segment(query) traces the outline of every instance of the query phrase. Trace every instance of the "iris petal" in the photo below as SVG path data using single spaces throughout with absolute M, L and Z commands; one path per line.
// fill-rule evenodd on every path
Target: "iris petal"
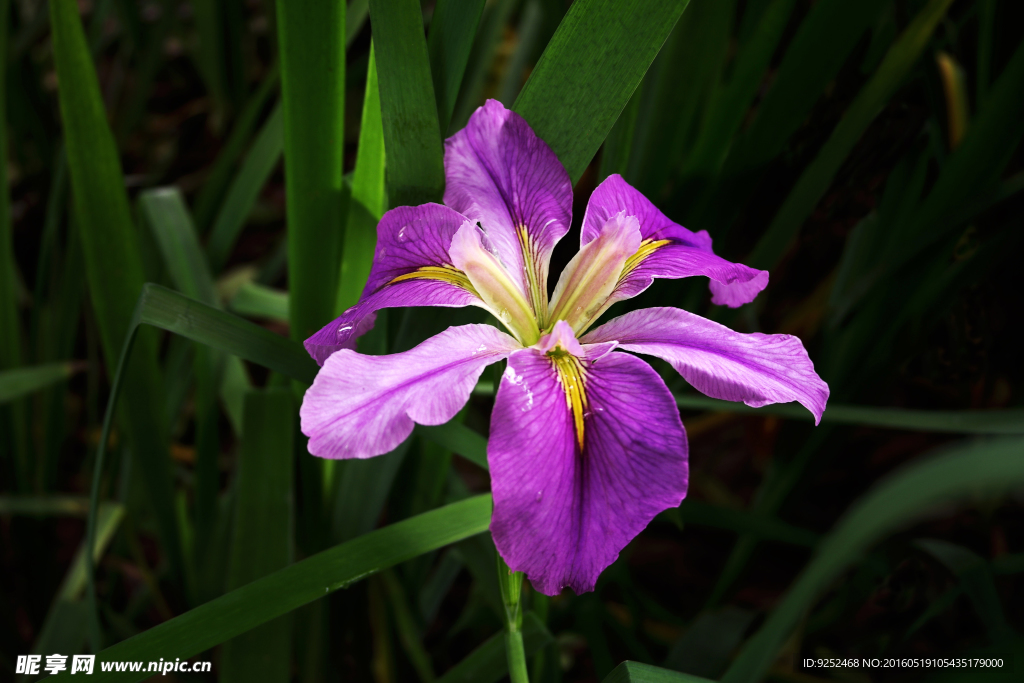
M 686 438 L 675 403 L 661 379 L 646 363 L 628 354 L 609 352 L 613 344 L 581 345 L 565 341 L 564 331 L 554 332 L 535 347 L 513 352 L 496 397 L 488 451 L 494 501 L 491 531 L 500 554 L 512 569 L 526 572 L 534 588 L 552 596 L 567 585 L 578 593 L 592 590 L 601 571 L 616 559 L 621 550 L 662 510 L 678 505 L 686 493 L 688 475 Z M 558 362 L 551 352 L 572 353 L 582 381 L 570 390 L 561 378 Z M 574 406 L 582 403 L 582 440 Z

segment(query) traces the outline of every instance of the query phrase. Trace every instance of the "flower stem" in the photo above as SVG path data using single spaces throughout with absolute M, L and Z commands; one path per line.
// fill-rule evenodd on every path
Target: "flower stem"
M 522 572 L 513 572 L 500 556 L 496 553 L 498 578 L 505 609 L 506 623 L 506 631 L 505 638 L 508 669 L 511 683 L 529 683 L 524 645 L 522 635 L 522 613 L 520 601 L 523 576 Z

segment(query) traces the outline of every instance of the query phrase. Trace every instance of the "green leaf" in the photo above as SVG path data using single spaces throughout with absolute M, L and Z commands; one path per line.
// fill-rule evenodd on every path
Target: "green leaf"
M 608 676 L 604 678 L 602 683 L 713 683 L 708 679 L 668 670 L 649 665 L 631 661 L 626 661 L 617 666 Z
M 437 109 L 437 117 L 440 125 L 439 132 L 443 137 L 450 123 L 473 43 L 486 1 L 482 0 L 438 0 L 431 22 L 428 40 L 428 50 Z
M 262 127 L 230 186 L 213 223 L 207 249 L 210 263 L 214 270 L 220 272 L 226 262 L 261 190 L 280 158 L 284 144 L 283 107 L 279 104 L 272 112 Z
M 17 367 L 21 364 L 21 325 L 18 313 L 15 272 L 16 265 L 13 250 L 10 213 L 10 200 L 6 165 L 0 168 L 0 370 Z M 0 76 L 0 121 L 5 125 L 0 134 L 0 159 L 8 159 L 7 130 L 7 93 L 6 70 Z M 9 32 L 10 0 L 1 0 L 0 7 L 0 52 L 6 56 L 9 52 Z
M 346 7 L 343 2 L 322 2 L 318 0 L 293 0 L 276 3 L 277 10 L 284 116 L 285 164 L 289 289 L 292 296 L 290 333 L 293 339 L 305 340 L 331 319 L 335 302 L 344 222 L 342 195 L 343 179 L 345 72 L 345 29 Z
M 831 184 L 836 173 L 866 129 L 881 111 L 919 57 L 928 42 L 935 27 L 943 17 L 952 0 L 931 0 L 918 14 L 889 51 L 874 75 L 853 101 L 814 160 L 804 171 L 769 227 L 745 262 L 752 267 L 770 269 L 775 266 L 794 240 L 800 228 Z
M 299 345 L 247 320 L 211 307 L 155 284 L 147 284 L 139 298 L 136 324 L 148 324 L 177 334 L 199 343 L 213 347 L 258 364 L 302 382 L 311 383 L 318 370 L 317 366 Z
M 494 683 L 506 676 L 507 669 L 504 633 L 497 633 L 475 649 L 461 661 L 437 679 L 437 683 L 461 683 L 467 681 L 478 683 Z M 533 611 L 524 613 L 522 631 L 525 654 L 530 656 L 554 641 L 550 633 Z
M 823 590 L 874 543 L 914 520 L 926 510 L 988 493 L 1006 490 L 1024 485 L 1024 470 L 1019 465 L 1024 442 L 1019 437 L 964 444 L 914 464 L 887 478 L 854 504 L 835 527 L 819 544 L 817 552 L 757 634 L 749 640 L 722 680 L 726 683 L 754 682 L 761 679 L 776 656 L 782 644 Z
M 276 92 L 279 81 L 279 66 L 276 62 L 263 78 L 257 90 L 252 94 L 237 118 L 226 141 L 220 151 L 195 199 L 194 211 L 195 221 L 201 231 L 205 233 L 221 203 L 231 178 L 231 174 L 250 139 L 269 100 Z
M 285 292 L 252 282 L 246 282 L 241 285 L 230 303 L 230 309 L 236 314 L 251 317 L 272 319 L 287 322 L 289 314 L 289 294 Z
M 54 59 L 60 85 L 59 98 L 75 207 L 75 222 L 81 236 L 89 288 L 108 370 L 112 370 L 128 335 L 135 301 L 144 282 L 136 229 L 132 225 L 118 154 L 108 125 L 96 75 L 74 0 L 54 0 L 50 5 Z M 173 487 L 166 439 L 167 429 L 156 397 L 163 395 L 162 379 L 157 365 L 155 335 L 145 334 L 139 340 L 139 348 L 126 372 L 125 390 L 129 400 L 124 403 L 124 422 L 156 515 L 164 552 L 168 554 L 172 569 L 178 576 L 184 576 L 184 562 L 173 502 Z
M 454 420 L 445 424 L 435 426 L 417 425 L 416 429 L 425 438 L 434 443 L 462 456 L 485 470 L 488 469 L 487 454 L 487 439 L 477 432 Z
M 371 41 L 369 60 L 356 163 L 352 176 L 352 182 L 336 304 L 334 314 L 339 315 L 357 303 L 368 278 L 373 263 L 377 234 L 376 227 L 387 206 L 385 186 L 385 146 L 374 47 Z
M 515 102 L 513 109 L 525 118 L 534 130 L 554 151 L 575 184 L 591 161 L 687 5 L 688 0 L 670 0 L 650 4 L 641 0 L 576 0 L 569 9 Z
M 198 237 L 180 190 L 174 187 L 166 187 L 144 191 L 139 198 L 139 205 L 155 236 L 164 258 L 164 262 L 173 283 L 185 295 L 211 306 L 217 306 L 217 298 L 208 263 L 198 243 Z
M 1024 434 L 1024 409 L 959 411 L 915 410 L 896 408 L 881 408 L 836 404 L 828 406 L 822 417 L 822 424 L 852 424 L 897 429 L 972 434 Z M 737 402 L 732 402 L 695 395 L 675 395 L 677 405 L 684 409 L 711 410 L 726 412 L 757 413 L 807 421 L 813 420 L 813 416 L 804 408 L 796 404 L 774 404 L 758 408 L 752 408 Z
M 55 495 L 51 496 L 0 496 L 0 514 L 7 515 L 49 516 L 56 515 L 84 516 L 88 514 L 88 499 L 83 497 Z
M 99 673 L 101 662 L 185 658 L 199 654 L 218 644 L 373 574 L 422 554 L 487 531 L 492 503 L 490 495 L 480 495 L 397 523 L 336 546 L 246 585 L 97 654 L 95 680 L 139 681 L 148 677 L 144 671 L 133 675 Z M 73 680 L 67 671 L 51 680 Z
M 441 199 L 445 181 L 442 156 L 441 136 L 419 0 L 370 0 L 370 12 L 379 82 L 383 129 L 387 159 L 386 163 L 389 206 L 416 205 Z
M 232 591 L 287 566 L 292 562 L 293 513 L 292 504 L 293 441 L 294 409 L 292 394 L 290 388 L 272 388 L 265 391 L 250 391 L 245 400 L 245 433 L 240 446 L 240 459 L 237 472 L 235 521 L 227 588 Z M 290 681 L 291 624 L 287 615 L 264 624 L 225 643 L 221 659 L 221 681 Z
M 19 398 L 33 393 L 69 377 L 81 366 L 71 362 L 61 363 L 51 363 L 42 365 L 17 368 L 0 372 L 0 404 L 9 402 Z

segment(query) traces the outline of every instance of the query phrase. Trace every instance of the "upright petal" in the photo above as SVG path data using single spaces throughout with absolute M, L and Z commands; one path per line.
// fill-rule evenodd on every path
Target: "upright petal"
M 825 409 L 829 393 L 828 385 L 815 373 L 813 365 L 799 338 L 790 335 L 742 334 L 694 314 L 674 308 L 651 308 L 634 311 L 614 319 L 583 337 L 585 343 L 618 342 L 621 349 L 659 357 L 667 361 L 693 386 L 706 395 L 724 400 L 741 401 L 753 408 L 773 403 L 797 401 L 812 413 L 817 424 Z
M 358 303 L 305 341 L 306 350 L 321 365 L 334 352 L 343 348 L 354 348 L 356 338 L 372 328 L 375 311 L 383 308 L 413 306 L 458 307 L 483 304 L 465 274 L 453 266 L 449 256 L 449 249 L 454 235 L 467 219 L 455 211 L 439 204 L 426 204 L 414 207 L 399 207 L 386 213 L 378 225 L 378 237 L 374 260 L 367 284 Z
M 433 426 L 447 422 L 464 406 L 484 367 L 506 357 L 521 346 L 512 337 L 489 325 L 468 325 L 450 328 L 404 353 L 382 356 L 366 356 L 345 348 L 330 356 L 306 393 L 300 411 L 302 432 L 310 438 L 308 445 L 311 454 L 326 458 L 365 458 L 390 452 L 409 435 L 415 423 Z
M 712 303 L 736 307 L 753 300 L 768 284 L 768 273 L 730 262 L 713 254 L 710 237 L 706 231 L 693 232 L 671 221 L 644 196 L 616 174 L 610 176 L 595 189 L 589 201 L 581 233 L 581 245 L 586 244 L 596 238 L 605 222 L 621 211 L 636 217 L 639 222 L 643 241 L 637 253 L 625 266 L 619 284 L 608 303 L 633 297 L 645 290 L 657 277 L 672 278 L 703 276 L 711 278 Z
M 490 238 L 503 262 L 539 315 L 546 311 L 548 265 L 553 247 L 567 231 L 571 222 L 572 186 L 568 174 L 548 145 L 535 134 L 523 118 L 493 100 L 489 100 L 471 116 L 466 127 L 445 142 L 446 187 L 444 197 L 445 204 L 479 223 Z
M 561 273 L 554 291 L 549 319 L 554 321 L 565 320 L 576 331 L 584 330 L 601 310 L 619 282 L 625 263 L 639 249 L 641 238 L 638 223 L 635 217 L 620 212 L 606 222 L 598 236 L 583 246 Z
M 607 351 L 611 345 L 583 346 L 581 356 L 561 357 L 570 368 L 561 368 L 551 352 L 565 352 L 568 345 L 559 344 L 545 352 L 539 346 L 513 352 L 496 397 L 488 449 L 494 504 L 491 531 L 500 554 L 512 569 L 526 572 L 535 589 L 552 596 L 568 585 L 577 593 L 593 590 L 600 572 L 617 559 L 621 550 L 662 510 L 679 505 L 686 493 L 688 475 L 687 443 L 676 405 L 661 379 L 645 362 L 627 354 Z M 583 402 L 581 430 L 573 406 Z

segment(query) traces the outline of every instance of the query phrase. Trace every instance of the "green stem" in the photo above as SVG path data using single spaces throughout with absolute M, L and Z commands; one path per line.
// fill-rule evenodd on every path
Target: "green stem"
M 513 630 L 511 624 L 505 635 L 506 651 L 508 665 L 509 675 L 511 683 L 529 683 L 529 678 L 527 670 L 525 651 L 523 641 L 522 633 L 519 629 Z
M 505 563 L 501 556 L 496 554 L 499 584 L 505 608 L 506 624 L 506 631 L 505 638 L 508 669 L 511 683 L 529 683 L 522 633 L 522 611 L 520 602 L 523 572 L 513 572 Z

